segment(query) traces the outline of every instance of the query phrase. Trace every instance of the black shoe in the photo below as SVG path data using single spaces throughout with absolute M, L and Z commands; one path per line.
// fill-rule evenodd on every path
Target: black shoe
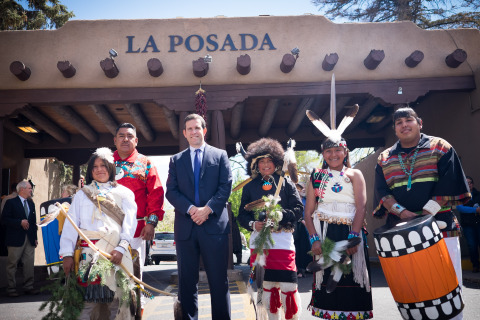
M 27 290 L 26 289 L 25 294 L 30 295 L 37 295 L 41 292 L 37 289 L 29 289 L 31 290 Z
M 12 292 L 8 292 L 7 295 L 9 297 L 19 297 L 20 295 L 18 292 L 14 291 Z

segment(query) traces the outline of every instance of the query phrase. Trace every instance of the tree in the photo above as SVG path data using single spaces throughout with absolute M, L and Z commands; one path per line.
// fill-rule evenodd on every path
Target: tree
M 47 29 L 58 28 L 64 25 L 70 18 L 74 17 L 73 11 L 68 11 L 66 6 L 61 4 L 59 0 L 32 0 L 24 1 L 0 0 L 0 30 L 26 30 Z
M 406 0 L 312 0 L 313 4 L 319 7 L 319 10 L 325 10 L 325 16 L 333 20 L 336 18 L 345 18 L 352 21 L 375 22 L 412 21 L 421 28 L 426 29 L 461 28 L 480 28 L 480 0 L 414 0 L 410 1 Z

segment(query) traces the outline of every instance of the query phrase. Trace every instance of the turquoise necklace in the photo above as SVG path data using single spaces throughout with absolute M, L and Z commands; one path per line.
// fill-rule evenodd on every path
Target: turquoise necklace
M 417 154 L 419 149 L 417 147 L 413 155 L 411 164 L 410 169 L 407 173 L 407 171 L 403 161 L 401 153 L 399 153 L 398 157 L 401 168 L 404 173 L 408 176 L 407 191 L 410 191 L 412 182 L 411 183 L 412 179 L 411 177 L 414 169 L 414 165 L 416 160 Z M 406 160 L 407 158 L 407 153 L 406 155 Z

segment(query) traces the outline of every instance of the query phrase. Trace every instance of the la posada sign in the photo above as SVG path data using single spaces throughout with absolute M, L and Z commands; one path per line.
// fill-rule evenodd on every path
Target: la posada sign
M 259 36 L 254 34 L 246 33 L 242 33 L 234 35 L 227 34 L 223 37 L 219 37 L 216 33 L 205 36 L 194 34 L 186 36 L 178 35 L 168 35 L 168 52 L 174 53 L 178 50 L 186 50 L 190 52 L 197 52 L 203 50 L 210 52 L 219 51 L 230 51 L 271 50 L 276 50 L 272 40 L 268 33 Z M 162 48 L 159 48 L 153 35 L 149 36 L 148 40 L 144 43 L 135 39 L 134 35 L 126 35 L 127 43 L 127 48 L 126 53 L 137 53 L 160 52 Z

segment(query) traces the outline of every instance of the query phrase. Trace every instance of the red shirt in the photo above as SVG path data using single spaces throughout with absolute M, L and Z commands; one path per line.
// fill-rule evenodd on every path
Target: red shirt
M 135 149 L 133 153 L 125 159 L 121 159 L 116 150 L 114 153 L 114 158 L 116 169 L 116 179 L 118 183 L 130 189 L 135 195 L 135 199 L 137 206 L 137 219 L 141 219 L 153 213 L 158 216 L 160 222 L 163 218 L 164 212 L 163 208 L 164 196 L 164 190 L 154 164 L 145 156 L 141 154 Z M 134 237 L 138 237 L 146 223 L 146 220 L 138 220 L 137 228 Z

